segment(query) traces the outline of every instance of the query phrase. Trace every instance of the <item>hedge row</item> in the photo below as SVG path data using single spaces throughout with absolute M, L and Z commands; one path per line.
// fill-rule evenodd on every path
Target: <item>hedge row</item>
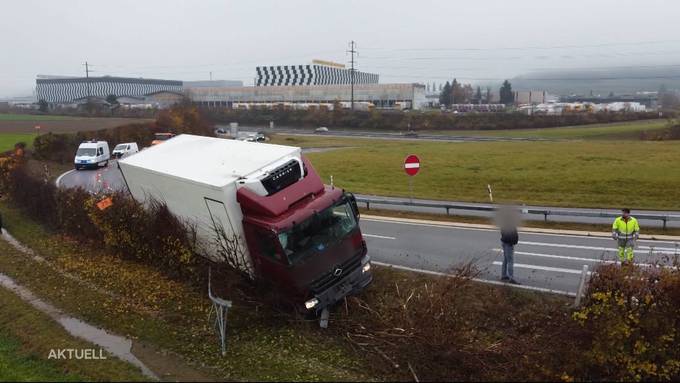
M 374 111 L 320 110 L 293 110 L 281 108 L 270 109 L 206 109 L 202 111 L 214 121 L 222 123 L 237 122 L 247 125 L 266 126 L 272 121 L 278 126 L 299 126 L 316 127 L 320 126 L 383 130 L 465 130 L 530 129 L 629 121 L 658 118 L 658 113 L 652 112 L 621 113 L 623 112 L 569 113 L 558 115 L 536 115 L 530 116 L 520 113 L 480 113 L 458 114 L 446 113 L 438 111 L 426 112 L 412 111 L 408 112 L 390 111 Z
M 4 186 L 14 204 L 34 219 L 59 233 L 84 243 L 97 245 L 122 258 L 137 261 L 154 266 L 173 277 L 189 280 L 197 280 L 207 269 L 207 261 L 196 253 L 196 238 L 192 227 L 181 221 L 170 213 L 166 205 L 159 203 L 152 203 L 145 207 L 124 193 L 109 195 L 114 205 L 103 210 L 99 209 L 96 204 L 106 196 L 94 196 L 81 189 L 59 189 L 52 183 L 32 177 L 23 166 L 17 166 L 10 170 Z

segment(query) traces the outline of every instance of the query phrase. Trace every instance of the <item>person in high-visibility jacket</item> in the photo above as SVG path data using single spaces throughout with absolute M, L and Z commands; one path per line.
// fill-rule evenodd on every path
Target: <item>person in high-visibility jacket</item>
M 616 218 L 612 227 L 612 236 L 618 243 L 618 252 L 619 258 L 622 263 L 627 262 L 632 262 L 634 253 L 635 242 L 639 236 L 640 228 L 637 220 L 630 215 L 630 209 L 624 208 L 622 211 L 622 216 Z

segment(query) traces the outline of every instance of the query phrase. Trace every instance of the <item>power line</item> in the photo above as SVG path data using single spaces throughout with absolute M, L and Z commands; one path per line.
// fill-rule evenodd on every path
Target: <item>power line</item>
M 465 47 L 461 48 L 449 47 L 419 48 L 362 48 L 368 50 L 406 51 L 486 51 L 509 50 L 541 50 L 562 49 L 585 48 L 599 48 L 613 46 L 628 46 L 672 43 L 678 43 L 680 40 L 653 40 L 651 41 L 625 42 L 605 43 L 578 45 L 565 45 L 543 46 L 506 47 L 485 48 L 473 47 Z
M 519 81 L 587 81 L 600 80 L 604 81 L 617 80 L 636 80 L 659 79 L 680 79 L 680 75 L 660 75 L 658 76 L 623 76 L 601 77 L 557 77 L 535 78 L 528 78 L 516 77 L 512 80 Z M 382 77 L 393 78 L 417 78 L 421 79 L 424 77 L 431 79 L 435 79 L 439 80 L 454 77 L 460 80 L 493 81 L 501 81 L 507 79 L 507 77 L 501 78 L 459 77 L 461 76 L 414 76 L 390 74 L 381 74 Z

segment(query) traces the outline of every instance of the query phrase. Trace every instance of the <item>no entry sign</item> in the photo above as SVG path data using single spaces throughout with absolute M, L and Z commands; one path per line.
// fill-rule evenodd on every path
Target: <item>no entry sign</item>
M 420 162 L 419 158 L 415 155 L 410 155 L 408 156 L 407 156 L 404 162 L 404 169 L 407 174 L 407 175 L 412 176 L 416 175 L 419 171 L 420 167 Z

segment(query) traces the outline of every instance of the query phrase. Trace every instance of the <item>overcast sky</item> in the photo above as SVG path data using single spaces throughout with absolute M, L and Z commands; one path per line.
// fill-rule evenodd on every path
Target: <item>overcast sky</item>
M 357 1 L 287 0 L 228 1 L 206 0 L 183 1 L 129 0 L 121 1 L 3 0 L 0 6 L 2 18 L 0 25 L 0 97 L 31 94 L 37 74 L 83 75 L 85 60 L 92 64 L 93 74 L 188 80 L 208 79 L 212 70 L 213 79 L 236 79 L 252 85 L 256 65 L 304 64 L 316 58 L 346 63 L 349 57 L 345 52 L 351 39 L 358 43 L 358 70 L 380 73 L 380 82 L 438 82 L 455 77 L 467 82 L 494 81 L 538 69 L 614 66 L 680 65 L 680 1 L 575 0 L 565 1 L 527 0 L 443 1 L 421 0 Z

